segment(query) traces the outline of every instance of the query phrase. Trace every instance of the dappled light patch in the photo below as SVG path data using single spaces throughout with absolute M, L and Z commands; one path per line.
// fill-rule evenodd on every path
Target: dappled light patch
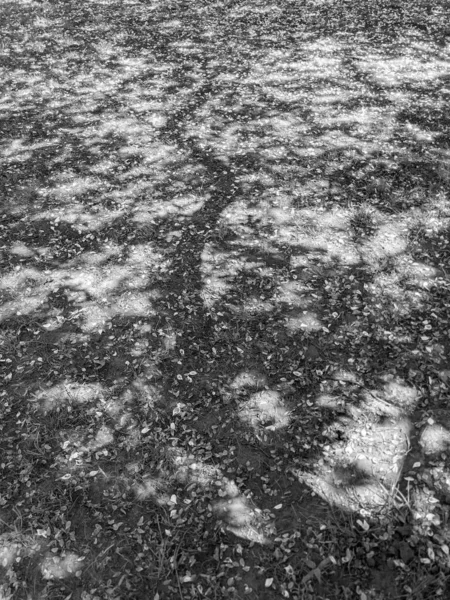
M 233 260 L 236 255 L 234 252 L 226 253 L 218 251 L 215 246 L 206 244 L 202 254 L 202 269 L 203 287 L 201 294 L 203 301 L 207 307 L 211 307 L 223 297 L 226 296 L 227 292 L 232 288 L 232 277 L 238 274 L 239 270 L 239 264 L 237 260 Z M 226 272 L 224 268 L 226 264 Z
M 242 310 L 243 314 L 247 314 L 251 315 L 258 314 L 262 314 L 266 313 L 269 314 L 273 311 L 275 307 L 275 303 L 269 300 L 256 296 L 247 299 L 242 306 Z
M 268 208 L 266 219 L 267 224 L 272 225 L 277 232 L 277 228 L 282 228 L 283 230 L 282 236 L 286 236 L 285 229 L 288 228 L 288 229 L 293 227 L 292 218 L 294 214 L 300 222 L 302 216 L 299 212 L 295 211 L 293 207 L 285 206 L 281 208 L 277 206 L 273 206 Z
M 448 74 L 449 71 L 447 62 L 437 60 L 427 61 L 425 57 L 420 61 L 417 60 L 417 56 L 413 50 L 399 57 L 387 59 L 381 54 L 369 56 L 357 62 L 362 71 L 370 74 L 377 81 L 384 86 L 399 86 L 406 83 L 410 83 L 419 82 L 423 85 L 425 81 L 432 81 L 442 75 Z
M 69 552 L 59 556 L 49 553 L 41 562 L 40 567 L 43 578 L 47 580 L 55 580 L 64 579 L 68 577 L 75 576 L 80 577 L 84 566 L 85 557 L 81 557 L 74 553 Z
M 139 500 L 151 500 L 178 515 L 180 504 L 186 508 L 194 506 L 205 493 L 211 499 L 208 509 L 216 518 L 225 531 L 232 533 L 238 537 L 261 544 L 267 544 L 270 540 L 270 535 L 274 533 L 272 519 L 268 512 L 258 509 L 249 499 L 242 495 L 235 481 L 225 476 L 220 469 L 204 460 L 194 453 L 187 455 L 174 448 L 166 454 L 166 464 L 159 476 L 144 475 L 141 482 L 134 483 L 134 492 Z M 185 487 L 184 499 L 170 492 L 172 481 L 177 481 Z
M 368 264 L 376 264 L 389 257 L 400 255 L 404 252 L 407 246 L 406 240 L 404 236 L 405 228 L 391 223 L 392 224 L 381 225 L 378 230 L 370 239 L 365 241 L 361 248 L 361 252 L 364 259 Z
M 15 589 L 19 590 L 28 574 L 32 570 L 33 566 L 39 563 L 43 554 L 46 552 L 47 544 L 43 539 L 40 531 L 36 535 L 25 534 L 16 529 L 0 533 L 0 595 L 5 598 L 10 597 L 10 588 L 8 584 L 12 582 Z
M 329 394 L 321 394 L 316 398 L 316 402 L 319 407 L 325 408 L 333 410 L 337 410 L 341 409 L 344 405 L 344 400 L 336 396 L 333 396 Z
M 10 249 L 10 253 L 15 256 L 23 258 L 29 258 L 34 256 L 34 251 L 32 250 L 24 244 L 22 243 L 15 243 Z
M 317 314 L 312 311 L 304 310 L 290 316 L 286 317 L 286 326 L 287 330 L 292 332 L 299 331 L 319 331 L 323 328 L 323 324 Z
M 134 484 L 134 492 L 138 500 L 142 501 L 152 499 L 156 500 L 159 504 L 167 504 L 170 502 L 170 498 L 165 491 L 167 488 L 167 483 L 160 479 L 148 475 L 144 475 L 142 482 Z
M 115 397 L 111 398 L 108 403 L 111 407 L 111 411 L 117 412 L 117 407 L 121 408 L 138 401 L 144 413 L 149 412 L 159 404 L 163 404 L 163 400 L 162 391 L 158 385 L 154 384 L 148 382 L 156 378 L 152 368 L 152 364 L 146 361 L 144 372 L 141 376 L 135 378 L 131 385 L 122 386 L 117 398 Z
M 449 46 L 444 1 L 285 1 L 276 5 L 255 0 L 228 2 L 37 2 L 1 2 L 3 79 L 0 193 L 0 374 L 5 387 L 0 393 L 0 563 L 1 595 L 58 598 L 159 598 L 279 598 L 448 597 L 450 535 L 445 512 L 450 498 L 447 415 L 432 412 L 448 405 L 449 173 L 447 100 Z M 34 531 L 44 543 L 34 551 Z
M 9 541 L 5 544 L 6 540 L 2 539 L 0 549 L 0 559 L 1 567 L 6 568 L 10 567 L 15 561 L 17 557 L 18 552 L 17 551 L 18 549 L 16 544 L 11 544 Z
M 49 411 L 65 409 L 74 405 L 93 403 L 105 398 L 105 389 L 98 383 L 82 383 L 66 381 L 39 391 L 35 395 L 33 399 L 33 403 L 36 408 L 44 413 Z
M 355 372 L 342 367 L 334 368 L 329 375 L 333 377 L 333 381 L 351 384 L 361 385 L 362 381 L 361 377 Z
M 11 299 L 17 299 L 15 305 L 19 312 L 23 302 L 23 308 L 24 312 L 31 309 L 31 307 L 44 298 L 44 292 L 40 287 L 45 283 L 46 275 L 37 269 L 31 267 L 23 266 L 20 263 L 15 266 L 14 270 L 4 273 L 0 281 L 0 289 L 9 294 Z M 27 303 L 31 304 L 27 310 Z M 20 299 L 17 297 L 21 295 Z
M 434 423 L 432 418 L 422 433 L 420 438 L 420 442 L 423 452 L 428 455 L 436 454 L 446 452 L 450 444 L 450 431 L 438 423 Z
M 264 514 L 261 510 L 253 508 L 247 500 L 240 496 L 235 496 L 226 500 L 217 501 L 214 506 L 214 510 L 223 523 L 224 528 L 239 538 L 254 542 L 261 544 L 266 544 L 270 543 L 270 537 L 267 536 L 274 533 L 274 532 L 267 514 Z
M 450 441 L 450 415 L 447 410 L 433 410 L 429 415 L 420 434 L 419 443 L 424 454 L 431 456 L 441 454 L 441 456 L 445 457 Z
M 413 518 L 414 518 L 419 529 L 425 532 L 430 532 L 432 526 L 442 527 L 442 522 L 441 517 L 437 509 L 439 508 L 437 499 L 433 491 L 427 487 L 415 488 L 411 493 L 411 505 Z M 443 533 L 448 537 L 450 532 L 447 524 L 444 524 Z
M 99 249 L 99 252 L 89 251 L 84 252 L 83 255 L 74 259 L 73 264 L 75 268 L 82 265 L 86 269 L 95 267 L 100 269 L 103 264 L 120 259 L 121 254 L 120 247 L 112 242 L 107 242 L 104 246 Z
M 401 280 L 401 274 L 397 269 L 388 273 L 381 271 L 375 272 L 372 283 L 367 286 L 368 291 L 372 297 L 374 302 L 384 303 L 389 302 L 392 313 L 399 316 L 410 314 L 414 310 L 420 311 L 424 309 L 426 302 L 426 295 L 420 287 L 405 288 Z
M 39 311 L 44 300 L 36 297 L 34 298 L 27 298 L 26 300 L 16 301 L 8 301 L 3 303 L 0 309 L 0 322 L 12 318 L 16 315 L 27 315 L 31 314 L 36 311 Z
M 87 334 L 101 330 L 105 328 L 110 320 L 112 314 L 110 308 L 106 305 L 101 305 L 92 303 L 89 307 L 89 310 L 83 311 L 82 318 L 82 329 Z
M 143 292 L 139 294 L 134 292 L 133 299 L 124 294 L 119 298 L 110 315 L 120 314 L 129 317 L 143 317 L 149 314 L 153 305 L 151 301 L 148 297 L 148 293 Z
M 307 474 L 298 472 L 299 481 L 306 483 L 316 495 L 320 497 L 328 503 L 341 509 L 350 512 L 358 512 L 367 516 L 376 514 L 384 509 L 388 503 L 390 496 L 389 491 L 378 482 L 362 481 L 353 484 L 351 477 L 343 479 L 348 485 L 341 486 L 329 481 L 325 475 L 309 473 Z
M 441 464 L 445 461 L 441 461 L 441 463 L 429 469 L 429 475 L 427 478 L 427 484 L 435 491 L 436 497 L 439 501 L 447 503 L 450 501 L 450 468 L 447 461 L 443 464 Z M 450 529 L 447 525 L 447 529 L 450 537 Z
M 242 371 L 241 373 L 237 374 L 233 381 L 229 384 L 232 389 L 239 390 L 249 388 L 258 388 L 263 387 L 267 385 L 267 380 L 266 376 L 262 373 L 255 371 L 249 370 L 251 371 Z
M 101 407 L 102 411 L 111 418 L 114 419 L 119 427 L 123 427 L 127 425 L 129 421 L 129 416 L 126 410 L 126 406 L 127 400 L 133 395 L 131 394 L 124 393 L 117 397 L 113 397 L 107 398 L 102 402 Z
M 267 390 L 252 394 L 248 400 L 241 404 L 238 410 L 238 414 L 242 422 L 250 426 L 256 430 L 263 429 L 274 431 L 284 428 L 290 423 L 290 413 L 286 406 L 280 394 L 275 391 Z
M 395 406 L 404 414 L 411 414 L 416 409 L 419 398 L 419 393 L 417 389 L 408 384 L 400 378 L 387 375 L 382 378 L 384 381 L 381 394 L 384 401 Z
M 94 178 L 84 177 L 78 177 L 72 172 L 60 174 L 59 181 L 55 182 L 52 188 L 52 197 L 55 202 L 69 202 L 78 196 L 85 194 L 98 189 L 98 183 Z
M 17 531 L 4 533 L 0 534 L 0 572 L 12 567 L 14 563 L 18 563 L 23 559 L 32 557 L 41 553 L 45 546 L 42 540 L 38 536 L 30 535 L 25 535 Z
M 436 278 L 440 276 L 440 271 L 436 268 L 425 263 L 415 262 L 413 263 L 409 263 L 404 270 L 406 275 L 411 283 L 416 285 L 420 288 L 429 288 L 434 283 Z
M 315 301 L 313 291 L 307 282 L 299 280 L 298 281 L 296 276 L 294 280 L 287 280 L 280 283 L 277 290 L 277 297 L 279 301 L 285 303 L 291 307 L 297 307 L 306 311 Z M 296 265 L 299 265 L 299 261 L 296 261 Z
M 198 198 L 191 196 L 177 196 L 173 201 L 173 205 L 177 211 L 177 214 L 184 217 L 192 215 L 198 211 L 204 206 L 205 202 L 205 198 Z
M 58 279 L 62 284 L 60 289 L 66 294 L 68 302 L 72 302 L 76 306 L 83 305 L 82 314 L 83 328 L 87 331 L 100 327 L 113 318 L 116 314 L 145 315 L 152 309 L 151 292 L 138 292 L 148 287 L 147 275 L 144 270 L 146 262 L 152 260 L 153 256 L 152 249 L 147 246 L 132 251 L 128 259 L 121 264 L 108 263 L 114 255 L 98 255 L 91 260 L 87 256 L 89 265 L 77 265 L 68 273 L 53 274 L 53 282 L 57 284 Z M 136 260 L 139 250 L 142 257 L 142 264 Z
M 88 452 L 94 452 L 104 447 L 108 446 L 114 442 L 114 436 L 112 430 L 108 427 L 104 425 L 95 433 L 95 437 L 89 441 L 86 448 Z
M 196 460 L 195 458 L 190 458 L 186 461 L 178 461 L 178 469 L 176 477 L 191 485 L 193 483 L 205 488 L 217 482 L 219 489 L 221 484 L 220 472 L 218 468 L 200 460 Z
M 387 509 L 391 500 L 391 494 L 399 483 L 405 458 L 409 451 L 412 432 L 412 423 L 406 415 L 414 411 L 418 400 L 416 390 L 407 385 L 402 381 L 386 376 L 382 394 L 365 389 L 359 389 L 361 402 L 357 405 L 339 395 L 336 388 L 335 394 L 321 394 L 316 400 L 318 405 L 341 414 L 346 412 L 348 417 L 342 418 L 336 426 L 340 438 L 325 446 L 323 457 L 312 465 L 308 472 L 296 472 L 300 480 L 310 485 L 312 490 L 332 504 L 346 510 L 371 513 Z M 334 380 L 343 382 L 354 383 L 361 387 L 351 374 L 335 373 Z
M 337 227 L 334 226 L 336 220 L 332 219 L 330 227 L 330 222 L 325 221 L 324 226 L 312 234 L 306 233 L 301 233 L 297 236 L 296 241 L 310 259 L 316 257 L 317 261 L 325 265 L 330 262 L 331 256 L 334 260 L 338 260 L 343 264 L 353 265 L 359 263 L 360 257 L 358 251 L 353 244 L 348 233 L 342 231 L 341 225 L 342 221 L 337 221 Z

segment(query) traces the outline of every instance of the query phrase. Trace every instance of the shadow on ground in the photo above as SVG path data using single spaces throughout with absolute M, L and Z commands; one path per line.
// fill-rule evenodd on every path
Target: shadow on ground
M 2 49 L 5 76 L 2 115 L 0 330 L 3 350 L 1 558 L 7 579 L 5 595 L 92 598 L 95 594 L 179 597 L 182 586 L 199 599 L 209 589 L 226 597 L 299 597 L 300 589 L 316 598 L 355 593 L 404 594 L 403 572 L 421 581 L 430 563 L 435 571 L 420 593 L 444 591 L 450 532 L 445 518 L 448 501 L 448 323 L 446 301 L 449 289 L 448 36 L 440 3 L 415 7 L 369 3 L 296 6 L 154 3 L 117 4 L 4 3 L 1 9 L 7 28 Z M 381 532 L 369 519 L 380 511 L 390 524 L 407 507 L 402 540 L 391 524 Z M 352 531 L 337 531 L 336 509 L 343 510 L 364 538 L 364 557 Z M 342 574 L 352 561 L 361 574 L 358 579 Z

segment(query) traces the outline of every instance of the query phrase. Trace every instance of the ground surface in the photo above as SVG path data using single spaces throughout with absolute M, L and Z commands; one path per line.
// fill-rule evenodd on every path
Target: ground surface
M 1 2 L 0 193 L 0 340 L 1 397 L 0 414 L 0 596 L 5 599 L 149 599 L 238 598 L 347 599 L 448 598 L 450 527 L 449 295 L 450 244 L 450 36 L 447 2 L 369 1 L 260 1 L 24 2 Z

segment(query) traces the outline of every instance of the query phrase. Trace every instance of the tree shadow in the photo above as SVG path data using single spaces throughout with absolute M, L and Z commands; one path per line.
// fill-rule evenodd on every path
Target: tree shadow
M 53 538 L 47 515 L 57 513 L 62 536 L 77 557 L 89 554 L 86 581 L 113 578 L 121 594 L 128 582 L 143 594 L 174 574 L 170 560 L 178 540 L 169 538 L 171 512 L 195 492 L 201 509 L 181 522 L 207 555 L 231 532 L 247 541 L 266 542 L 299 509 L 311 503 L 307 482 L 295 477 L 299 470 L 319 478 L 317 464 L 326 443 L 333 449 L 357 438 L 363 420 L 374 435 L 409 409 L 391 398 L 402 389 L 417 388 L 434 403 L 443 401 L 442 372 L 449 347 L 438 324 L 445 319 L 448 231 L 443 228 L 425 237 L 427 222 L 415 225 L 416 209 L 445 220 L 447 158 L 443 152 L 448 119 L 437 107 L 421 120 L 420 109 L 435 102 L 446 83 L 437 59 L 431 89 L 400 85 L 410 104 L 395 99 L 390 84 L 372 73 L 377 65 L 385 66 L 408 16 L 403 3 L 387 31 L 376 27 L 384 9 L 372 4 L 322 6 L 309 13 L 293 4 L 249 10 L 239 4 L 205 7 L 179 2 L 145 6 L 110 4 L 91 7 L 55 2 L 25 10 L 10 3 L 0 9 L 10 18 L 8 66 L 15 84 L 0 125 L 5 166 L 0 184 L 3 218 L 1 336 L 5 348 L 4 379 L 8 387 L 3 413 L 6 434 L 1 446 L 8 458 L 6 523 Z M 46 548 L 41 548 L 38 578 L 28 582 L 38 588 L 58 579 L 67 592 L 75 586 L 70 561 L 51 571 Z M 350 23 L 362 36 L 360 61 L 349 55 L 338 35 Z M 140 535 L 163 551 L 149 571 Z M 13 23 L 18 19 L 36 38 L 25 50 Z M 407 132 L 405 122 L 433 132 L 433 144 Z M 340 471 L 360 473 L 366 465 L 351 457 Z M 372 57 L 374 35 L 382 40 L 381 59 Z M 423 269 L 405 266 L 404 256 L 425 264 Z M 282 496 L 286 506 L 273 517 L 269 515 Z M 215 528 L 214 505 L 227 533 Z M 207 566 L 212 577 L 226 556 Z M 8 506 L 21 501 L 20 519 Z M 188 558 L 192 538 L 179 546 Z M 329 461 L 333 482 L 340 473 Z M 369 118 L 357 111 L 365 105 Z M 384 127 L 387 115 L 395 125 Z

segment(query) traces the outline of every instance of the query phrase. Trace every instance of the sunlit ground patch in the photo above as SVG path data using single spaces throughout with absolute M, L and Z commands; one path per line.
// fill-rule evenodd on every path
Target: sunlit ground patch
M 243 371 L 236 376 L 230 385 L 231 389 L 240 390 L 245 388 L 260 387 L 267 385 L 267 379 L 265 375 L 256 371 Z
M 402 84 L 420 81 L 433 80 L 440 75 L 448 73 L 448 62 L 435 60 L 433 61 L 417 61 L 412 51 L 411 53 L 408 49 L 402 57 L 386 59 L 381 53 L 377 55 L 368 55 L 365 59 L 358 61 L 360 68 L 368 73 L 383 86 L 390 87 L 400 87 Z
M 251 500 L 243 494 L 234 480 L 227 477 L 222 473 L 221 469 L 203 458 L 200 454 L 196 454 L 194 444 L 192 454 L 187 454 L 180 448 L 167 449 L 165 453 L 165 459 L 159 463 L 162 467 L 158 475 L 144 474 L 141 480 L 132 485 L 137 498 L 142 501 L 149 500 L 172 511 L 180 510 L 180 506 L 195 508 L 199 500 L 205 496 L 212 499 L 206 503 L 223 529 L 239 537 L 262 544 L 267 544 L 274 531 L 272 519 L 268 513 L 257 508 Z M 185 486 L 185 491 L 182 496 L 172 493 L 174 481 Z
M 277 299 L 289 306 L 297 307 L 306 311 L 311 308 L 311 305 L 315 303 L 317 299 L 312 295 L 312 291 L 309 285 L 303 281 L 295 279 L 281 282 L 277 290 Z M 296 266 L 299 267 L 299 261 L 296 261 Z
M 81 576 L 83 568 L 84 557 L 81 557 L 74 553 L 68 552 L 59 556 L 49 553 L 42 561 L 40 566 L 43 578 L 49 580 L 53 580 L 64 579 L 70 576 Z
M 105 397 L 105 391 L 101 385 L 97 383 L 81 383 L 73 382 L 69 380 L 44 389 L 38 392 L 33 400 L 34 406 L 44 413 L 58 409 L 70 407 L 74 405 L 92 403 L 97 401 Z
M 243 314 L 253 315 L 256 314 L 262 314 L 266 313 L 268 314 L 272 313 L 275 307 L 274 301 L 262 299 L 257 296 L 248 298 L 242 305 L 242 310 Z
M 298 311 L 298 314 L 295 314 L 286 318 L 286 327 L 290 332 L 305 331 L 319 331 L 322 329 L 323 325 L 315 312 L 306 310 L 302 311 Z
M 208 242 L 205 245 L 201 255 L 202 266 L 201 267 L 203 287 L 200 294 L 206 307 L 211 307 L 216 303 L 221 300 L 232 287 L 233 276 L 236 276 L 240 270 L 239 255 L 236 251 L 226 252 L 222 250 L 215 244 Z
M 431 412 L 431 413 L 420 436 L 419 443 L 424 454 L 432 456 L 447 452 L 450 446 L 450 413 L 445 410 L 436 410 Z
M 166 491 L 167 487 L 167 483 L 157 477 L 153 477 L 149 475 L 145 475 L 141 482 L 134 484 L 133 488 L 137 499 L 141 501 L 146 500 L 153 499 L 162 504 L 167 504 L 170 498 Z
M 342 441 L 338 441 L 326 446 L 323 458 L 315 464 L 315 470 L 308 472 L 297 472 L 299 479 L 309 485 L 314 492 L 331 504 L 349 511 L 379 511 L 387 506 L 399 481 L 405 459 L 409 451 L 412 424 L 406 415 L 413 411 L 417 402 L 417 391 L 402 382 L 387 377 L 383 392 L 376 394 L 363 389 L 360 405 L 347 404 L 338 394 L 334 396 L 322 394 L 316 399 L 320 405 L 341 412 L 344 408 L 350 417 L 342 420 L 340 425 Z
M 23 559 L 27 557 L 32 557 L 37 554 L 41 553 L 44 545 L 39 537 L 25 534 L 18 532 L 10 532 L 0 534 L 0 575 L 2 569 L 10 568 L 14 563 L 18 563 Z
M 401 379 L 389 375 L 382 378 L 384 381 L 381 393 L 386 406 L 393 405 L 400 411 L 400 414 L 411 414 L 416 407 L 419 399 L 419 391 Z M 365 402 L 369 406 L 371 401 L 370 397 L 366 397 Z
M 442 452 L 446 452 L 450 446 L 450 431 L 441 425 L 433 422 L 426 427 L 421 436 L 420 443 L 425 454 L 436 454 Z
M 450 537 L 450 530 L 448 522 L 442 523 L 442 519 L 440 514 L 440 507 L 433 491 L 428 487 L 415 487 L 411 494 L 410 503 L 411 501 L 412 514 L 417 525 L 421 525 L 425 531 L 429 531 L 432 525 L 439 527 L 443 535 Z M 446 477 L 449 477 L 448 472 Z
M 445 299 L 446 253 L 435 252 L 437 234 L 444 244 L 447 224 L 416 253 L 417 264 L 407 269 L 409 219 L 400 217 L 413 207 L 422 212 L 426 177 L 449 182 L 445 129 L 445 46 L 436 51 L 430 39 L 421 47 L 407 34 L 393 50 L 366 38 L 368 33 L 397 34 L 397 8 L 409 23 L 408 3 L 386 7 L 388 21 L 373 23 L 380 3 L 362 3 L 355 20 L 352 2 L 271 3 L 245 2 L 231 9 L 223 3 L 101 2 L 94 4 L 6 2 L 6 78 L 12 89 L 3 100 L 6 131 L 7 172 L 5 210 L 25 217 L 13 225 L 13 241 L 2 250 L 6 259 L 0 309 L 7 350 L 1 361 L 9 384 L 3 399 L 2 480 L 4 527 L 38 532 L 51 550 L 36 570 L 48 589 L 42 591 L 23 581 L 23 597 L 147 597 L 291 597 L 380 596 L 365 580 L 375 572 L 381 579 L 392 562 L 391 579 L 414 578 L 417 566 L 419 586 L 400 590 L 398 596 L 446 597 L 421 587 L 424 581 L 437 581 L 435 551 L 448 566 L 447 523 L 438 519 L 435 499 L 426 490 L 431 472 L 448 495 L 448 424 L 428 422 L 419 440 L 429 468 L 412 467 L 410 504 L 433 529 L 424 540 L 404 534 L 408 522 L 379 532 L 371 523 L 343 534 L 326 519 L 316 531 L 310 520 L 320 504 L 335 504 L 349 511 L 386 506 L 401 468 L 409 435 L 407 416 L 416 413 L 417 398 L 406 384 L 377 377 L 384 367 L 407 375 L 432 403 L 435 388 L 446 394 L 445 310 L 433 296 L 435 286 Z M 252 555 L 253 544 L 238 544 L 221 530 L 262 545 L 271 535 L 271 516 L 256 506 L 270 505 L 278 516 L 290 503 L 285 543 Z M 318 496 L 298 519 L 304 488 L 284 473 L 321 453 L 311 475 L 303 479 Z M 0 563 L 22 575 L 21 555 L 31 559 L 34 550 L 6 551 L 0 542 Z M 397 561 L 398 537 L 414 558 L 408 568 Z M 405 148 L 412 161 L 409 169 L 394 169 Z M 416 236 L 419 247 L 431 222 L 426 214 Z M 292 421 L 286 403 L 296 396 L 299 400 Z M 47 382 L 29 407 L 26 394 Z M 323 413 L 337 420 L 323 433 Z M 230 325 L 229 312 L 247 316 Z M 405 361 L 417 355 L 416 373 Z M 369 205 L 372 221 L 357 208 Z M 22 281 L 28 263 L 36 272 Z M 449 211 L 444 195 L 439 218 Z M 238 589 L 240 583 L 254 584 L 254 590 Z M 338 373 L 335 363 L 352 365 Z M 69 375 L 70 394 L 62 382 Z
M 290 412 L 286 407 L 282 398 L 278 392 L 268 390 L 253 394 L 250 399 L 241 405 L 238 411 L 238 415 L 242 422 L 257 430 L 262 428 L 273 431 L 286 427 L 290 421 Z
M 45 281 L 45 275 L 37 269 L 17 265 L 15 269 L 5 273 L 0 279 L 0 294 L 4 296 L 3 302 L 0 303 L 0 322 L 5 321 L 15 315 L 26 315 L 36 311 L 39 311 L 47 296 L 47 291 L 42 287 Z M 11 251 L 28 252 L 25 246 L 16 244 Z
M 405 227 L 400 223 L 392 223 L 380 226 L 374 236 L 368 239 L 365 243 L 361 245 L 361 254 L 367 264 L 372 265 L 379 263 L 380 261 L 389 257 L 401 255 L 406 249 L 407 245 L 405 237 Z
M 239 495 L 225 500 L 217 501 L 213 507 L 217 515 L 222 522 L 225 529 L 240 538 L 259 543 L 260 544 L 268 544 L 270 541 L 270 536 L 274 534 L 273 526 L 269 517 L 259 509 L 253 507 L 249 501 L 244 497 Z

